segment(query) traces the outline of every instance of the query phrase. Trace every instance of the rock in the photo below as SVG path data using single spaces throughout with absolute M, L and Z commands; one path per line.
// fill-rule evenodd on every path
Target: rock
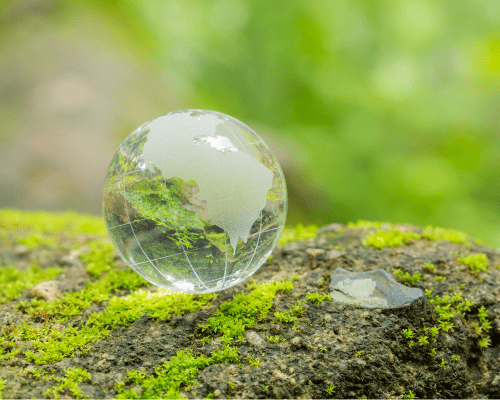
M 319 256 L 325 254 L 325 250 L 323 249 L 313 248 L 310 248 L 306 249 L 306 254 L 312 258 L 314 258 Z
M 47 301 L 53 301 L 62 295 L 62 293 L 59 289 L 59 282 L 54 280 L 50 281 L 43 282 L 31 288 L 29 292 L 29 296 L 43 299 Z
M 338 367 L 339 371 L 343 372 L 347 370 L 347 365 L 344 363 L 342 363 L 338 365 Z
M 500 384 L 500 373 L 498 376 L 497 374 L 493 380 L 492 380 L 491 384 L 492 386 L 496 386 Z
M 356 362 L 358 365 L 362 367 L 366 366 L 366 362 L 363 360 L 357 360 Z
M 326 253 L 325 258 L 327 260 L 332 260 L 336 258 L 340 257 L 346 254 L 346 252 L 345 251 L 335 250 L 331 250 Z
M 296 346 L 299 346 L 300 345 L 302 341 L 301 337 L 297 337 L 299 336 L 292 338 L 291 343 L 292 344 Z
M 132 387 L 131 390 L 134 390 L 139 398 L 141 398 L 143 391 L 142 387 L 138 385 L 136 385 Z
M 274 370 L 273 372 L 273 376 L 274 375 L 280 379 L 287 379 L 286 375 L 282 373 L 282 372 L 278 370 Z
M 275 398 L 280 399 L 287 397 L 285 392 L 282 388 L 275 386 L 273 389 L 273 393 Z
M 345 226 L 339 223 L 332 223 L 322 227 L 318 230 L 317 235 L 328 233 L 334 233 L 345 228 Z
M 292 377 L 290 380 L 290 385 L 294 386 L 296 385 L 296 381 L 295 378 Z
M 64 256 L 60 258 L 59 263 L 61 265 L 76 267 L 83 267 L 84 265 L 82 261 L 77 257 Z
M 121 373 L 117 373 L 114 377 L 115 380 L 119 383 L 123 383 L 124 379 L 123 374 Z
M 29 254 L 31 250 L 27 246 L 21 245 L 15 246 L 14 253 L 19 256 L 23 256 Z
M 214 396 L 215 397 L 219 397 L 221 395 L 221 391 L 218 389 L 217 389 L 213 392 Z
M 331 322 L 332 318 L 331 314 L 327 314 L 329 313 L 325 314 L 324 318 L 326 322 Z
M 106 381 L 107 375 L 103 373 L 95 372 L 94 372 L 91 377 L 91 381 L 92 385 L 99 386 L 100 386 Z
M 386 272 L 380 269 L 376 269 L 368 272 L 362 272 L 352 273 L 342 268 L 336 268 L 331 275 L 331 282 L 330 287 L 332 300 L 349 304 L 355 304 L 367 308 L 397 308 L 411 303 L 420 298 L 424 298 L 424 294 L 422 290 L 418 288 L 411 288 L 396 282 L 393 277 Z
M 154 340 L 150 337 L 145 337 L 144 339 L 144 343 L 150 343 Z
M 245 339 L 247 339 L 250 344 L 251 345 L 257 347 L 264 347 L 266 343 L 256 332 L 252 331 L 246 331 L 244 335 Z

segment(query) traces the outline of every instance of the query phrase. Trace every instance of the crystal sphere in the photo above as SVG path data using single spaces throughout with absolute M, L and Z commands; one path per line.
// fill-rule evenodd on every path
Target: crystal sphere
M 172 290 L 189 293 L 207 293 L 222 290 L 237 284 L 255 273 L 268 258 L 278 241 L 284 226 L 287 212 L 287 190 L 282 170 L 276 158 L 261 137 L 245 124 L 225 114 L 203 110 L 183 110 L 170 113 L 145 123 L 129 135 L 121 145 L 111 161 L 104 186 L 103 213 L 107 229 L 118 253 L 127 265 L 151 283 Z

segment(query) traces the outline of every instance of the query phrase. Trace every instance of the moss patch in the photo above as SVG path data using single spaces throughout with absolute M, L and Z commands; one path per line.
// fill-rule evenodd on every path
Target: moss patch
M 381 249 L 387 247 L 397 247 L 409 243 L 413 240 L 419 240 L 421 236 L 416 233 L 412 232 L 402 232 L 396 229 L 390 229 L 388 230 L 378 230 L 375 232 L 370 232 L 362 242 L 363 246 L 366 247 L 370 246 L 377 249 Z
M 456 260 L 461 263 L 468 266 L 470 271 L 476 274 L 482 272 L 489 272 L 489 260 L 485 253 L 479 253 L 477 254 L 471 254 L 467 256 L 463 256 Z
M 294 241 L 301 239 L 314 238 L 316 235 L 319 228 L 318 226 L 314 225 L 303 226 L 300 222 L 297 226 L 293 227 L 285 227 L 280 237 L 279 241 L 279 245 L 283 245 L 289 242 Z
M 51 267 L 44 269 L 32 263 L 31 267 L 26 270 L 22 271 L 17 268 L 12 266 L 8 267 L 0 267 L 0 304 L 3 304 L 21 296 L 22 292 L 39 283 L 53 279 L 62 272 L 62 268 L 58 267 Z
M 60 384 L 49 389 L 44 393 L 50 398 L 58 399 L 60 395 L 66 391 L 70 392 L 73 397 L 79 399 L 83 397 L 83 393 L 79 386 L 81 383 L 90 381 L 91 377 L 90 373 L 80 368 L 68 368 L 65 372 L 65 377 L 61 378 L 55 378 Z

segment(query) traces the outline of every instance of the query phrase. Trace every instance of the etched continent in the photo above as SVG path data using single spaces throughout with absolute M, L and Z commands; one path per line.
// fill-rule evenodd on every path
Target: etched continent
M 228 234 L 233 251 L 235 253 L 239 236 L 246 243 L 252 226 L 266 204 L 266 196 L 272 186 L 273 172 L 244 150 L 245 143 L 235 143 L 238 139 L 220 118 L 212 114 L 197 115 L 190 113 L 177 113 L 159 117 L 142 128 L 150 130 L 141 156 L 150 171 L 154 171 L 152 164 L 159 169 L 165 178 L 177 177 L 186 181 L 193 180 L 198 184 L 199 190 L 195 197 L 207 201 L 207 212 L 213 224 L 225 230 Z M 221 129 L 216 133 L 218 124 L 223 124 L 227 133 L 221 134 Z

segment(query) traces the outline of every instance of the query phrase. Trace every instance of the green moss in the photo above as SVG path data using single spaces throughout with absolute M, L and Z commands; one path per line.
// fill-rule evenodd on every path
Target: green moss
M 478 253 L 476 254 L 471 254 L 465 257 L 465 256 L 460 257 L 457 261 L 468 266 L 472 273 L 489 272 L 489 260 L 486 254 L 482 253 Z
M 291 310 L 284 311 L 280 312 L 278 311 L 274 313 L 274 315 L 280 322 L 287 323 L 297 322 L 298 318 L 303 316 L 306 312 L 305 308 L 302 306 L 302 302 L 298 301 L 297 303 L 293 305 Z
M 424 269 L 426 269 L 430 271 L 431 271 L 435 272 L 437 267 L 433 264 L 427 262 L 424 266 Z
M 412 232 L 402 232 L 396 229 L 391 229 L 387 231 L 385 230 L 378 230 L 375 232 L 370 232 L 362 242 L 362 245 L 365 247 L 371 246 L 377 249 L 381 249 L 387 247 L 391 247 L 391 248 L 400 246 L 404 244 L 408 244 L 411 240 L 415 239 L 416 240 L 420 239 L 420 235 L 416 233 Z
M 278 335 L 274 335 L 276 336 L 268 336 L 267 339 L 269 342 L 274 343 L 279 343 L 280 339 Z
M 285 227 L 280 237 L 279 245 L 283 245 L 292 241 L 308 238 L 312 238 L 316 237 L 317 232 L 319 228 L 318 226 L 314 225 L 303 226 L 300 222 L 297 226 L 293 227 Z
M 394 273 L 396 277 L 401 283 L 405 283 L 411 285 L 409 286 L 414 286 L 418 283 L 421 278 L 421 274 L 419 273 L 415 273 L 414 275 L 410 275 L 407 271 L 404 275 L 401 269 L 397 269 Z
M 111 243 L 104 241 L 91 241 L 86 244 L 89 248 L 88 252 L 81 253 L 80 258 L 85 265 L 88 274 L 95 278 L 99 278 L 104 273 L 109 271 L 116 266 L 114 260 L 115 251 L 113 246 Z
M 423 230 L 422 234 L 422 238 L 425 238 L 429 240 L 436 241 L 445 240 L 456 243 L 463 243 L 470 247 L 471 243 L 467 241 L 467 235 L 463 232 L 458 231 L 451 229 L 447 229 L 439 227 L 433 227 L 429 225 Z
M 387 222 L 374 221 L 359 220 L 355 223 L 351 222 L 347 223 L 347 227 L 352 229 L 365 228 L 374 228 L 379 229 L 382 225 L 386 224 L 390 226 L 392 226 L 392 224 Z
M 141 372 L 128 372 L 129 377 L 122 383 L 116 383 L 116 389 L 119 393 L 118 398 L 138 398 L 137 393 L 130 389 L 124 389 L 125 384 L 140 385 L 143 389 L 142 398 L 159 398 L 174 399 L 181 398 L 180 393 L 181 388 L 188 390 L 197 382 L 193 379 L 201 369 L 208 365 L 216 363 L 236 363 L 239 359 L 239 352 L 237 347 L 229 345 L 233 339 L 243 340 L 242 335 L 247 327 L 254 326 L 256 317 L 261 320 L 266 318 L 273 301 L 277 293 L 284 293 L 290 291 L 293 287 L 292 280 L 286 280 L 279 282 L 272 281 L 268 284 L 257 285 L 254 279 L 246 288 L 252 292 L 246 294 L 240 293 L 234 296 L 232 301 L 222 303 L 214 316 L 210 318 L 203 324 L 198 325 L 204 333 L 214 334 L 221 334 L 221 341 L 225 344 L 224 348 L 215 350 L 209 358 L 204 355 L 194 356 L 192 350 L 179 351 L 176 356 L 172 358 L 161 366 L 155 367 L 155 376 L 149 376 Z M 250 365 L 257 366 L 261 360 L 255 360 L 252 356 L 247 356 Z
M 248 294 L 238 293 L 231 302 L 222 303 L 219 309 L 214 316 L 210 318 L 205 323 L 197 325 L 205 332 L 212 334 L 222 333 L 221 342 L 227 345 L 231 343 L 235 337 L 240 341 L 243 341 L 243 334 L 246 328 L 254 326 L 257 317 L 261 320 L 266 318 L 273 301 L 278 292 L 284 293 L 290 291 L 293 287 L 292 280 L 285 280 L 281 282 L 272 282 L 268 284 L 257 285 L 255 279 L 247 285 L 247 289 L 252 291 Z
M 60 394 L 61 394 L 67 389 L 72 395 L 74 397 L 78 399 L 83 398 L 83 394 L 79 386 L 81 383 L 90 381 L 91 377 L 90 373 L 80 368 L 74 367 L 76 368 L 69 368 L 65 370 L 65 378 L 56 378 L 56 380 L 60 382 L 59 385 L 53 387 L 48 389 L 44 394 L 50 398 L 58 399 Z
M 150 284 L 132 270 L 124 270 L 114 269 L 109 272 L 100 280 L 93 282 L 88 281 L 85 288 L 77 292 L 68 292 L 51 302 L 32 300 L 32 305 L 27 311 L 34 317 L 41 316 L 47 318 L 58 318 L 63 321 L 80 314 L 81 311 L 89 307 L 93 304 L 102 302 L 110 299 L 111 293 L 121 289 L 126 289 L 133 290 L 141 286 Z
M 107 232 L 102 217 L 86 215 L 73 212 L 62 212 L 64 213 L 37 211 L 25 211 L 10 209 L 0 209 L 0 228 L 10 231 L 13 230 L 25 230 L 48 233 L 58 233 L 63 232 L 71 236 L 84 233 L 102 236 L 107 236 Z
M 33 232 L 26 235 L 18 236 L 16 238 L 16 242 L 29 248 L 34 249 L 41 247 L 51 247 L 55 245 L 58 241 L 55 237 L 48 236 L 41 232 Z
M 95 313 L 90 316 L 86 323 L 80 330 L 68 325 L 63 333 L 53 329 L 50 335 L 44 335 L 31 344 L 38 352 L 26 351 L 25 358 L 40 365 L 59 361 L 73 354 L 77 349 L 86 354 L 89 350 L 88 345 L 110 334 L 117 326 L 127 326 L 142 316 L 147 313 L 152 318 L 157 320 L 166 319 L 173 315 L 180 315 L 194 311 L 209 303 L 217 295 L 211 294 L 198 295 L 195 301 L 195 296 L 190 294 L 178 293 L 173 294 L 165 290 L 160 290 L 154 293 L 138 290 L 127 297 L 110 297 L 107 309 L 100 313 Z
M 0 267 L 0 304 L 2 304 L 12 300 L 22 295 L 22 292 L 39 283 L 53 279 L 61 273 L 62 269 L 59 267 L 51 267 L 44 269 L 34 264 L 29 269 L 25 270 L 20 270 L 15 267 Z
M 308 293 L 306 296 L 307 299 L 312 302 L 318 305 L 322 303 L 327 300 L 330 301 L 331 301 L 331 299 L 330 295 L 326 294 L 314 293 Z
M 152 398 L 175 399 L 181 398 L 180 393 L 181 385 L 188 386 L 195 384 L 196 382 L 193 378 L 206 366 L 214 362 L 213 358 L 204 355 L 194 356 L 191 349 L 178 351 L 176 355 L 162 365 L 155 367 L 155 376 L 148 376 L 145 374 L 135 374 L 128 372 L 129 377 L 123 382 L 139 385 L 145 389 L 141 398 Z M 123 385 L 117 385 L 118 392 L 121 393 L 116 398 L 137 398 L 127 396 L 128 392 L 120 388 Z

